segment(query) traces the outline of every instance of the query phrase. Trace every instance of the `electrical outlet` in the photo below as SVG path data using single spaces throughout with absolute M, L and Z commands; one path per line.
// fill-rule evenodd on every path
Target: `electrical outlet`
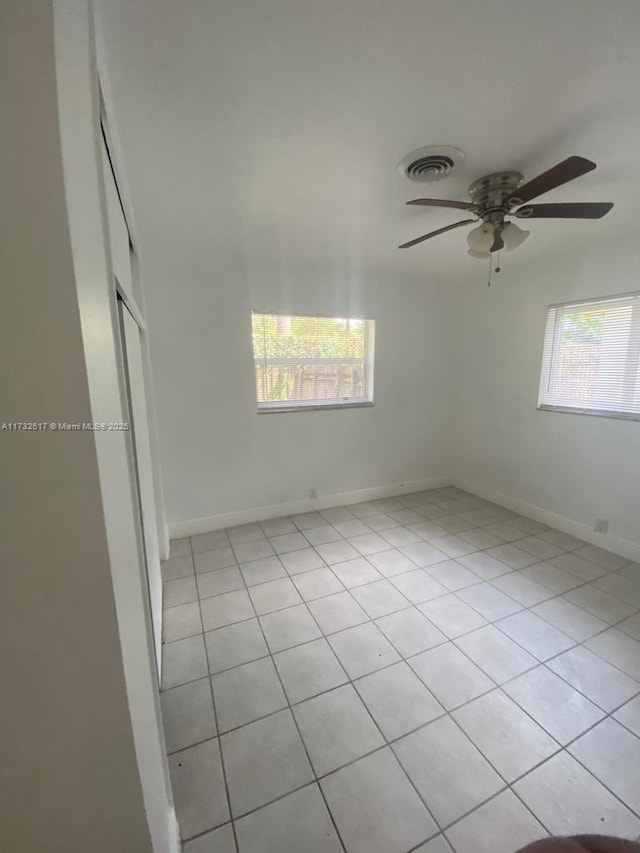
M 609 524 L 608 520 L 602 519 L 596 519 L 595 528 L 595 532 L 602 533 L 608 533 L 608 524 Z
M 317 497 L 317 490 L 315 487 L 309 489 L 309 499 L 314 501 Z

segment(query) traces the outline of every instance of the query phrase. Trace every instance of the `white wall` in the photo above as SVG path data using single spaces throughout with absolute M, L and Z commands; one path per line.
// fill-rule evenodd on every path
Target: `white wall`
M 149 252 L 147 301 L 168 516 L 176 531 L 176 523 L 309 498 L 309 489 L 316 488 L 318 497 L 446 475 L 449 470 L 448 414 L 449 362 L 443 355 L 447 339 L 447 291 L 430 282 L 361 274 L 356 278 L 334 269 L 247 270 L 240 258 L 236 267 L 221 267 L 214 255 L 195 259 L 177 242 L 170 261 L 164 252 L 162 267 L 153 268 L 153 261 L 160 253 Z M 372 317 L 376 322 L 375 365 L 375 404 L 373 408 L 257 415 L 249 316 L 252 308 L 264 311 Z
M 1 848 L 19 853 L 148 852 L 152 847 L 138 769 L 122 658 L 95 440 L 93 432 L 4 432 L 0 433 L 2 508 L 0 515 L 0 649 L 2 742 L 0 814 Z M 2 298 L 0 356 L 3 365 L 0 421 L 90 422 L 93 418 L 67 213 L 58 124 L 52 2 L 12 1 L 3 4 L 0 87 L 7 132 L 3 139 L 2 176 L 3 202 L 0 206 L 0 254 L 2 258 Z M 96 346 L 108 351 L 99 312 L 94 312 L 93 334 Z M 75 79 L 83 79 L 83 65 L 74 66 Z
M 609 520 L 609 547 L 615 547 L 614 538 L 640 544 L 640 422 L 536 410 L 546 312 L 548 304 L 639 289 L 640 247 L 636 240 L 610 245 L 591 245 L 566 257 L 546 260 L 533 254 L 528 258 L 503 255 L 502 271 L 489 289 L 483 282 L 484 272 L 459 288 L 456 313 L 456 393 L 454 411 L 456 427 L 455 473 L 464 481 L 538 507 L 593 528 L 597 517 Z

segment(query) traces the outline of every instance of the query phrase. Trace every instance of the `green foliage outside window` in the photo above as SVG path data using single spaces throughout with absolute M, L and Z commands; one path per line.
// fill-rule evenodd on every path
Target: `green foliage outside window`
M 291 359 L 354 358 L 365 358 L 365 321 L 343 319 L 308 317 L 287 317 L 272 315 L 253 314 L 252 321 L 254 354 L 256 359 L 285 358 Z

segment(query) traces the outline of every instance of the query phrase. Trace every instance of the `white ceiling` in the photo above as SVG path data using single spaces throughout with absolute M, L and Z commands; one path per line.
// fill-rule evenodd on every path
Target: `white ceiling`
M 342 266 L 394 276 L 479 276 L 485 265 L 466 256 L 465 228 L 401 252 L 397 244 L 464 217 L 455 211 L 405 208 L 404 201 L 424 195 L 465 199 L 468 183 L 485 173 L 506 168 L 520 169 L 527 179 L 574 153 L 596 160 L 598 170 L 545 196 L 543 201 L 614 201 L 616 206 L 606 219 L 597 222 L 531 221 L 531 239 L 508 259 L 511 264 L 529 264 L 539 256 L 630 236 L 640 223 L 640 49 L 640 1 L 632 0 L 221 0 L 99 0 L 99 31 L 108 59 L 110 87 L 140 239 L 158 263 L 180 250 L 209 253 L 218 265 L 251 261 L 251 265 Z M 458 146 L 467 154 L 462 168 L 445 181 L 431 185 L 410 183 L 397 172 L 397 163 L 410 149 L 440 143 Z

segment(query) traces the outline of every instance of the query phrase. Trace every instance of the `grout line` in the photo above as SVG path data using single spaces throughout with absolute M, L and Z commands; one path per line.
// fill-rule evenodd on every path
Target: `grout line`
M 269 657 L 282 691 L 290 717 L 295 727 L 300 742 L 304 750 L 308 764 L 329 816 L 339 841 L 343 849 L 346 853 L 346 847 L 343 841 L 337 826 L 333 815 L 326 800 L 324 792 L 318 781 L 318 777 L 306 744 L 300 731 L 298 723 L 292 708 L 282 679 L 269 645 L 261 623 L 251 596 L 249 596 L 256 618 L 266 646 L 270 653 Z M 308 606 L 306 611 L 310 612 Z M 313 613 L 311 617 L 313 620 Z
M 200 617 L 203 630 L 202 636 L 207 667 L 207 675 L 213 710 L 216 732 L 217 747 L 219 752 L 228 813 L 236 851 L 239 849 L 235 826 L 232 819 L 232 815 L 231 802 L 224 755 L 222 748 L 221 737 L 219 727 L 218 714 L 211 676 L 209 658 L 207 646 L 204 635 L 204 624 L 202 618 L 202 613 L 200 608 Z

